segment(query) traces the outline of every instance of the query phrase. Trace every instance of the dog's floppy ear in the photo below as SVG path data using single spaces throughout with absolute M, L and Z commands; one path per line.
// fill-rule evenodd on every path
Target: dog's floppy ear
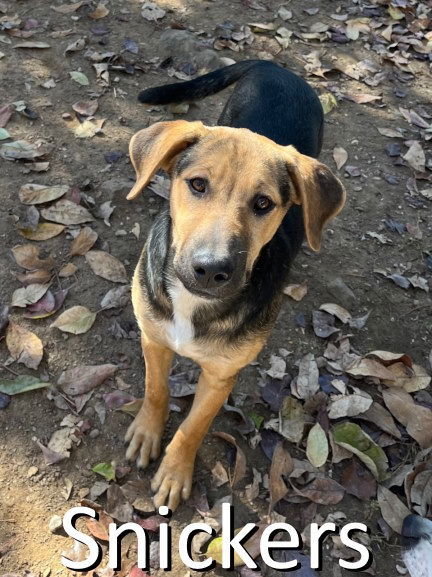
M 344 187 L 327 166 L 308 156 L 300 154 L 293 146 L 286 147 L 288 170 L 294 189 L 293 203 L 302 205 L 306 237 L 309 245 L 314 251 L 319 251 L 321 244 L 321 238 L 324 227 L 328 221 L 339 213 L 345 204 L 346 194 Z
M 201 121 L 189 122 L 184 120 L 157 122 L 150 127 L 140 131 L 133 136 L 129 145 L 129 152 L 131 160 L 136 172 L 137 179 L 135 184 L 127 196 L 127 199 L 132 199 L 137 197 L 147 185 L 158 169 L 167 169 L 173 157 L 198 139 L 205 129 Z

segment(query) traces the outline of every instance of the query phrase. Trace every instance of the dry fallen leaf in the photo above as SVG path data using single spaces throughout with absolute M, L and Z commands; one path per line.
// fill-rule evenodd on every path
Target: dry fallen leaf
M 296 393 L 300 399 L 308 399 L 318 392 L 319 388 L 318 377 L 319 379 L 319 371 L 313 353 L 308 353 L 302 357 L 299 363 L 299 371 L 296 384 Z
M 116 258 L 104 251 L 98 250 L 92 250 L 86 253 L 85 257 L 93 272 L 97 275 L 105 279 L 113 282 L 124 283 L 128 282 L 126 271 L 123 264 Z
M 396 532 L 400 535 L 403 521 L 410 513 L 410 511 L 395 494 L 384 486 L 379 486 L 378 489 L 377 499 L 380 506 L 382 515 L 387 524 Z
M 34 230 L 27 228 L 20 228 L 20 235 L 29 240 L 38 241 L 42 241 L 50 239 L 56 237 L 64 231 L 65 227 L 64 225 L 53 223 L 47 223 L 39 223 Z
M 421 172 L 425 170 L 426 157 L 422 146 L 419 141 L 414 141 L 408 150 L 402 158 L 407 162 L 410 167 L 416 171 Z
M 84 1 L 74 2 L 76 3 L 66 4 L 62 4 L 58 6 L 51 6 L 52 9 L 57 12 L 63 14 L 68 14 L 72 13 L 76 11 L 83 5 L 87 2 Z
M 89 17 L 96 20 L 99 19 L 103 18 L 108 15 L 110 11 L 109 10 L 101 1 L 97 6 L 94 11 L 88 14 Z
M 283 443 L 279 442 L 276 446 L 273 455 L 269 475 L 270 506 L 269 509 L 272 510 L 276 503 L 278 503 L 288 492 L 288 488 L 283 477 L 288 478 L 294 467 L 293 461 L 289 453 L 284 447 Z
M 344 166 L 348 159 L 348 154 L 346 150 L 344 148 L 340 147 L 335 147 L 333 150 L 333 158 L 335 162 L 337 169 L 339 170 Z
M 40 41 L 24 41 L 22 42 L 14 45 L 14 48 L 31 49 L 46 49 L 51 47 L 48 43 Z
M 27 270 L 33 270 L 38 269 L 51 270 L 54 265 L 54 261 L 52 258 L 42 259 L 39 258 L 40 248 L 31 244 L 24 245 L 18 245 L 11 249 L 16 262 L 21 267 Z
M 408 434 L 415 439 L 422 449 L 426 449 L 432 447 L 432 410 L 426 407 L 416 404 L 410 394 L 401 389 L 390 388 L 382 390 L 383 399 L 386 406 L 392 414 L 401 424 L 405 426 Z
M 236 448 L 236 459 L 234 471 L 232 478 L 230 483 L 233 488 L 237 486 L 240 481 L 242 480 L 246 473 L 247 468 L 246 461 L 246 457 L 233 436 L 227 433 L 223 432 L 214 432 L 213 434 L 218 437 L 226 441 L 232 445 Z
M 338 318 L 342 323 L 346 324 L 350 322 L 352 318 L 352 315 L 346 309 L 339 305 L 332 303 L 325 303 L 319 307 L 319 310 L 326 312 Z
M 31 305 L 39 301 L 47 291 L 50 285 L 47 283 L 45 284 L 31 284 L 21 288 L 15 290 L 12 296 L 12 306 L 17 307 L 25 308 L 27 305 Z
M 37 370 L 43 356 L 43 346 L 42 342 L 37 335 L 21 326 L 11 321 L 10 320 L 6 333 L 6 344 L 10 354 L 15 361 L 22 364 L 31 369 Z
M 347 373 L 353 376 L 368 377 L 372 377 L 384 380 L 384 379 L 394 381 L 395 377 L 391 371 L 380 363 L 372 359 L 364 358 L 357 361 L 346 370 Z
M 330 419 L 337 419 L 347 417 L 357 416 L 366 411 L 370 408 L 373 402 L 372 398 L 365 392 L 354 387 L 354 393 L 347 395 L 332 395 L 329 407 L 328 415 Z
M 74 264 L 70 262 L 69 262 L 61 268 L 58 274 L 60 278 L 67 278 L 75 274 L 78 269 L 78 267 Z
M 96 318 L 96 313 L 92 312 L 84 306 L 73 306 L 62 313 L 50 326 L 52 328 L 54 327 L 59 329 L 64 332 L 68 332 L 74 334 L 81 334 L 87 332 L 92 326 Z
M 70 186 L 64 185 L 59 185 L 49 186 L 30 183 L 22 186 L 19 192 L 19 198 L 22 203 L 32 205 L 49 202 L 59 198 L 68 192 Z
M 327 437 L 323 429 L 319 423 L 316 423 L 311 429 L 307 439 L 306 454 L 309 461 L 312 465 L 318 468 L 324 465 L 327 460 L 329 452 L 329 447 Z
M 76 238 L 72 242 L 69 253 L 72 256 L 79 255 L 83 255 L 87 253 L 92 247 L 96 241 L 98 237 L 98 233 L 89 227 L 83 227 L 80 231 Z
M 289 285 L 283 290 L 284 294 L 288 295 L 296 301 L 301 301 L 307 293 L 308 290 L 306 281 L 300 284 L 293 284 Z
M 161 8 L 155 3 L 149 1 L 145 1 L 142 5 L 141 9 L 141 13 L 143 17 L 147 20 L 151 21 L 155 21 L 161 19 L 166 15 L 166 11 Z
M 42 216 L 47 220 L 66 225 L 76 225 L 96 220 L 94 218 L 86 208 L 75 203 L 69 200 L 60 200 L 51 206 L 43 209 L 41 211 Z
M 85 394 L 101 384 L 107 379 L 113 376 L 117 370 L 117 366 L 112 364 L 106 364 L 102 365 L 81 365 L 67 370 L 62 373 L 58 381 L 58 384 L 62 389 L 65 394 L 73 396 Z
M 421 365 L 414 364 L 410 367 L 401 362 L 396 362 L 387 368 L 393 373 L 395 380 L 393 381 L 383 381 L 384 384 L 390 387 L 401 388 L 409 393 L 428 388 L 431 381 L 431 377 Z

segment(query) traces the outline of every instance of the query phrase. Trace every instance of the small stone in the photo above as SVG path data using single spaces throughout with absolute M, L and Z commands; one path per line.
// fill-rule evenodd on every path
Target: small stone
M 34 476 L 38 473 L 39 470 L 38 467 L 34 466 L 32 466 L 28 469 L 27 474 L 27 478 L 30 478 Z
M 54 534 L 58 534 L 62 528 L 62 519 L 63 518 L 58 515 L 53 515 L 50 520 L 48 524 L 49 531 Z
M 94 429 L 90 432 L 89 437 L 93 439 L 97 438 L 100 434 L 100 431 L 98 429 Z

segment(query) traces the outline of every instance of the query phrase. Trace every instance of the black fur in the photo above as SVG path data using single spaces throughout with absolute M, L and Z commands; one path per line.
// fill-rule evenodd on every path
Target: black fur
M 314 91 L 302 78 L 274 63 L 265 61 L 243 61 L 232 66 L 220 69 L 191 81 L 151 88 L 140 93 L 139 100 L 146 103 L 163 104 L 197 100 L 221 90 L 234 82 L 238 82 L 218 121 L 219 125 L 246 128 L 263 135 L 282 145 L 294 145 L 298 151 L 309 156 L 317 157 L 321 149 L 323 133 L 323 113 L 320 101 Z M 286 284 L 289 268 L 304 239 L 303 217 L 301 207 L 294 205 L 288 212 L 272 240 L 263 248 L 251 274 L 249 281 L 241 293 L 232 298 L 202 308 L 196 312 L 193 320 L 196 338 L 221 339 L 234 344 L 241 337 L 269 331 L 279 308 L 283 288 Z M 160 215 L 153 226 L 141 261 L 140 270 L 143 285 L 155 310 L 164 318 L 172 317 L 172 308 L 165 285 L 173 275 L 170 235 L 170 218 L 168 210 Z M 282 198 L 287 197 L 289 193 L 288 171 L 279 166 L 275 166 L 280 184 Z M 189 160 L 187 150 L 176 164 L 179 169 Z M 230 320 L 221 329 L 220 320 Z

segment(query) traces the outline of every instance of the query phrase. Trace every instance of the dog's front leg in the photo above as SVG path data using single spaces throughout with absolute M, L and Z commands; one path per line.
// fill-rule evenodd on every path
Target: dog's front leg
M 221 378 L 216 372 L 203 368 L 199 380 L 193 404 L 189 415 L 181 425 L 167 448 L 162 462 L 152 482 L 152 490 L 157 492 L 154 498 L 154 502 L 156 507 L 166 504 L 172 510 L 176 509 L 181 499 L 185 500 L 190 496 L 194 466 L 197 451 L 214 418 L 229 395 L 234 385 L 237 374 L 229 377 Z
M 168 404 L 169 398 L 168 379 L 173 353 L 170 349 L 151 340 L 143 334 L 141 340 L 146 369 L 145 382 L 145 394 L 142 406 L 135 419 L 128 429 L 125 439 L 130 443 L 126 453 L 127 459 L 132 460 L 139 454 L 137 462 L 138 466 L 143 468 L 147 466 L 150 460 L 156 459 L 160 455 L 161 440 L 168 414 Z

